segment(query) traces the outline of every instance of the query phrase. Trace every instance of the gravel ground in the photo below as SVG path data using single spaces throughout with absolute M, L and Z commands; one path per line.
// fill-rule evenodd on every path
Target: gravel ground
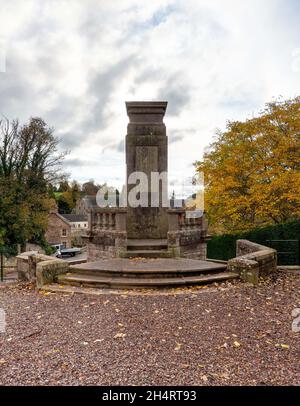
M 300 381 L 300 334 L 292 331 L 292 311 L 300 306 L 300 274 L 278 273 L 255 289 L 242 283 L 220 285 L 201 289 L 179 290 L 167 295 L 140 294 L 106 295 L 96 296 L 42 292 L 38 293 L 29 285 L 4 286 L 0 290 L 0 307 L 5 309 L 7 316 L 6 334 L 0 333 L 0 385 L 7 385 L 298 385 Z

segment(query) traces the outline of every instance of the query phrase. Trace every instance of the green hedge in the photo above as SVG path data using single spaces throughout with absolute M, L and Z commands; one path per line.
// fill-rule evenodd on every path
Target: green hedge
M 277 225 L 254 229 L 248 232 L 232 235 L 214 236 L 208 243 L 208 258 L 226 260 L 236 257 L 236 241 L 239 239 L 246 239 L 261 244 L 266 245 L 268 240 L 300 240 L 300 218 L 299 220 Z

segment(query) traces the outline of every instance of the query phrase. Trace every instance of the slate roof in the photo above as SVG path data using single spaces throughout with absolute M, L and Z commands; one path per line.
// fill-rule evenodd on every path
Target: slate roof
M 66 219 L 62 214 L 57 213 L 59 212 L 54 211 L 50 211 L 49 213 L 50 215 L 54 215 L 61 219 L 61 220 L 69 226 L 70 226 L 70 223 L 68 219 L 67 221 L 67 217 Z
M 79 214 L 61 214 L 61 216 L 65 218 L 68 222 L 87 222 L 87 216 Z

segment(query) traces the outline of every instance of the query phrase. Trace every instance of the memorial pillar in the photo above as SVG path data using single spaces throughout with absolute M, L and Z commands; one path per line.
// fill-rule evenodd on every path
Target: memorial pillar
M 162 186 L 160 183 L 159 198 L 159 203 L 158 207 L 151 207 L 151 195 L 154 191 L 151 188 L 151 174 L 155 172 L 160 174 L 168 171 L 168 141 L 166 133 L 166 127 L 163 121 L 167 106 L 167 102 L 126 102 L 127 113 L 129 118 L 129 123 L 127 128 L 126 147 L 127 182 L 130 175 L 135 172 L 142 172 L 147 175 L 148 183 L 148 203 L 147 207 L 131 207 L 128 203 L 127 227 L 128 238 L 137 239 L 163 239 L 167 238 L 168 226 L 167 207 L 163 207 L 162 196 Z M 137 185 L 127 185 L 127 194 Z

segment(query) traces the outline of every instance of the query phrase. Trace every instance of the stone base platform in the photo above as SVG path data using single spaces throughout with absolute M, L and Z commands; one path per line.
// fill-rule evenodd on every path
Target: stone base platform
M 59 275 L 57 279 L 59 284 L 84 287 L 103 288 L 113 288 L 122 289 L 172 287 L 185 285 L 186 286 L 224 281 L 239 278 L 238 274 L 234 272 L 227 272 L 227 268 L 225 264 L 216 263 L 212 262 L 179 258 L 151 259 L 133 258 L 135 259 L 119 258 L 121 259 L 100 260 L 100 261 L 71 266 L 68 273 L 63 275 Z

